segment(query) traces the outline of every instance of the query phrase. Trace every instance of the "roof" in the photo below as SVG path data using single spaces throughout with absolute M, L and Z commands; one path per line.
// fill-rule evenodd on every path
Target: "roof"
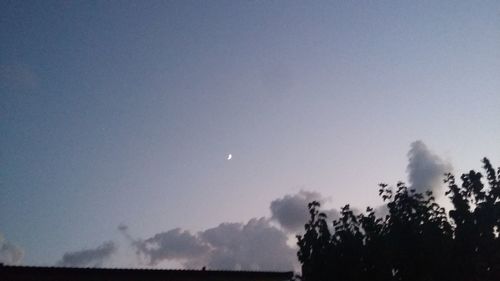
M 175 270 L 153 269 L 86 268 L 54 267 L 18 266 L 10 266 L 4 265 L 0 267 L 0 280 L 19 281 L 29 281 L 33 280 L 48 281 L 61 281 L 65 280 L 80 281 L 110 281 L 114 280 L 135 281 L 231 281 L 285 281 L 290 280 L 293 276 L 293 272 L 270 272 L 248 271 L 231 271 L 209 270 Z

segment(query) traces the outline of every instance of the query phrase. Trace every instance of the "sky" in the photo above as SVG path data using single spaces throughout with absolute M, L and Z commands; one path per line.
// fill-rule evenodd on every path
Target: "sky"
M 291 235 L 300 231 L 306 203 L 318 199 L 333 218 L 340 206 L 348 203 L 360 209 L 380 205 L 377 183 L 404 181 L 417 188 L 439 186 L 443 172 L 452 171 L 458 174 L 481 167 L 480 158 L 487 156 L 496 166 L 500 166 L 500 2 L 494 1 L 4 1 L 0 1 L 0 216 L 0 261 L 14 264 L 37 265 L 133 267 L 170 267 L 228 269 L 283 270 L 297 266 Z

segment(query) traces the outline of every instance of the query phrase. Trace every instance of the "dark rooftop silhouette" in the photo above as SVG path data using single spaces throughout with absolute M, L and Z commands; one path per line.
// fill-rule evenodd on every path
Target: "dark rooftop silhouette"
M 269 272 L 247 271 L 198 270 L 175 270 L 153 269 L 85 268 L 55 267 L 17 266 L 0 265 L 0 280 L 17 281 L 30 281 L 34 280 L 47 281 L 64 281 L 68 280 L 77 281 L 113 281 L 111 280 L 142 281 L 285 281 L 290 280 L 293 276 L 293 272 Z

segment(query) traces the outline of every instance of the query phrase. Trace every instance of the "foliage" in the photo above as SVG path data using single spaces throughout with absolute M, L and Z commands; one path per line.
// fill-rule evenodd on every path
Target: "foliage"
M 483 163 L 487 185 L 483 184 L 483 174 L 472 171 L 461 176 L 462 185 L 457 185 L 455 178 L 452 174 L 446 174 L 444 182 L 449 185 L 446 194 L 451 201 L 453 208 L 448 213 L 438 204 L 430 191 L 423 194 L 415 192 L 403 183 L 398 183 L 394 189 L 381 183 L 379 193 L 385 204 L 387 215 L 378 218 L 373 208 L 367 208 L 365 213 L 355 214 L 348 204 L 342 208 L 338 219 L 334 220 L 332 225 L 328 224 L 326 215 L 319 212 L 320 204 L 314 201 L 309 204 L 310 219 L 305 226 L 305 234 L 297 236 L 299 249 L 298 258 L 302 266 L 302 280 L 309 281 L 340 280 L 344 281 L 383 280 L 467 280 L 500 280 L 500 240 L 498 236 L 500 221 L 500 168 L 496 171 L 485 157 Z

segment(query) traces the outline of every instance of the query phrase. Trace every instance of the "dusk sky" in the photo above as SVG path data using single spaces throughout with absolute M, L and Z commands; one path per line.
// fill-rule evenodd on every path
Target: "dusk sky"
M 428 185 L 438 190 L 443 172 L 459 173 L 481 168 L 480 158 L 487 156 L 495 166 L 500 165 L 500 1 L 83 1 L 0 1 L 0 262 L 33 265 L 138 267 L 168 267 L 271 270 L 290 269 L 296 261 L 293 242 L 285 241 L 305 223 L 295 211 L 316 198 L 335 216 L 335 210 L 348 203 L 360 209 L 381 204 L 377 183 L 405 181 L 416 187 Z

